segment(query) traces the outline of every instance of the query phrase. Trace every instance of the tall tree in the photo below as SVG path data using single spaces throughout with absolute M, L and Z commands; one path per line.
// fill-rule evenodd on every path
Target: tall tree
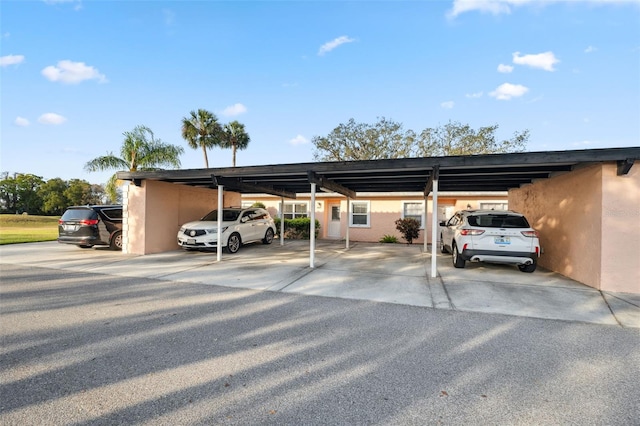
M 495 134 L 499 125 L 482 127 L 477 130 L 457 122 L 450 122 L 442 126 L 424 129 L 418 136 L 413 130 L 404 130 L 401 124 L 382 118 L 375 124 L 356 123 L 352 118 L 348 123 L 339 125 L 326 137 L 313 137 L 312 142 L 315 146 L 314 158 L 325 161 L 340 161 L 386 159 L 437 156 L 466 155 L 513 152 L 523 152 L 529 137 L 529 131 L 516 132 L 511 139 L 497 141 Z
M 161 170 L 161 166 L 170 166 L 176 168 L 180 167 L 179 157 L 185 150 L 181 147 L 165 143 L 154 137 L 152 130 L 140 124 L 131 131 L 123 133 L 124 138 L 119 157 L 110 152 L 105 156 L 98 157 L 86 163 L 85 168 L 89 172 L 110 170 L 123 171 L 148 171 Z M 115 172 L 105 185 L 105 191 L 113 203 L 117 200 L 117 188 L 119 184 Z
M 220 138 L 220 146 L 224 148 L 232 148 L 232 166 L 236 167 L 236 154 L 237 150 L 242 150 L 246 149 L 250 141 L 250 137 L 245 130 L 245 126 L 237 121 L 233 121 L 224 125 Z
M 518 152 L 524 151 L 529 135 L 529 131 L 516 132 L 511 139 L 497 141 L 495 134 L 499 126 L 497 124 L 490 126 L 481 127 L 476 131 L 467 124 L 464 125 L 458 122 L 450 122 L 441 127 L 424 129 L 418 139 L 414 155 L 418 157 L 433 156 L 443 156 L 466 155 Z
M 68 200 L 65 196 L 65 192 L 68 188 L 68 183 L 60 178 L 54 178 L 49 180 L 39 188 L 39 193 L 43 202 L 42 207 L 42 211 L 47 214 L 56 215 L 62 215 L 64 211 L 70 204 Z
M 38 214 L 42 213 L 42 199 L 40 195 L 40 189 L 46 183 L 41 177 L 31 174 L 22 174 L 16 173 L 13 178 L 8 176 L 0 182 L 0 205 L 3 212 L 12 213 L 21 213 Z
M 182 118 L 182 136 L 191 148 L 196 149 L 201 148 L 203 152 L 205 163 L 205 167 L 209 168 L 207 149 L 220 145 L 220 136 L 222 129 L 215 114 L 203 109 L 199 109 L 196 111 L 191 111 L 189 117 Z
M 356 123 L 354 119 L 350 119 L 347 124 L 341 124 L 337 127 L 326 137 L 313 136 L 312 141 L 316 149 L 314 154 L 315 158 L 324 161 L 373 160 L 378 159 L 401 158 L 409 157 L 415 140 L 415 134 L 412 130 L 404 131 L 402 124 L 389 120 L 383 117 L 376 124 Z

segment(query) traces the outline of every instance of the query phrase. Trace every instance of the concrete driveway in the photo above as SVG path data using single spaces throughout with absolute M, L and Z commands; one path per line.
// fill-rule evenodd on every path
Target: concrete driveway
M 0 246 L 0 263 L 96 273 L 114 276 L 151 278 L 170 281 L 279 292 L 391 303 L 442 309 L 510 315 L 640 328 L 640 295 L 601 292 L 555 273 L 540 269 L 531 274 L 520 272 L 514 265 L 468 264 L 465 269 L 453 269 L 449 255 L 437 255 L 438 278 L 429 278 L 431 253 L 422 253 L 422 245 L 353 243 L 348 251 L 342 242 L 321 241 L 317 243 L 315 269 L 309 269 L 308 241 L 288 241 L 281 247 L 277 241 L 272 245 L 255 244 L 244 247 L 234 255 L 224 254 L 221 262 L 217 263 L 215 253 L 175 251 L 159 254 L 140 256 L 111 251 L 105 248 L 83 249 L 54 242 Z

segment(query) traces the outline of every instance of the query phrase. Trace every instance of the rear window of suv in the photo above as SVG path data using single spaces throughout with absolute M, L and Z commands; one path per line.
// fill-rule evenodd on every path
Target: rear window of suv
M 509 215 L 501 214 L 487 214 L 485 215 L 473 215 L 468 217 L 468 222 L 470 226 L 474 226 L 492 228 L 528 228 L 530 227 L 528 222 L 524 216 Z
M 97 219 L 97 213 L 92 209 L 81 208 L 83 209 L 70 209 L 66 210 L 64 214 L 62 215 L 61 220 L 65 221 L 76 220 Z

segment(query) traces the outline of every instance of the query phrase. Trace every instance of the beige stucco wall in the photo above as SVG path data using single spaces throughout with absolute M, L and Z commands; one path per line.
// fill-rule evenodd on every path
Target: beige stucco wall
M 602 277 L 601 290 L 618 292 L 640 293 L 640 165 L 637 161 L 626 176 L 616 176 L 617 169 L 615 164 L 607 164 L 603 166 L 603 204 L 602 225 L 603 233 L 602 256 Z
M 198 188 L 156 181 L 144 180 L 140 186 L 126 185 L 123 195 L 125 202 L 124 244 L 123 251 L 127 253 L 138 254 L 148 254 L 174 250 L 179 248 L 176 241 L 176 235 L 181 225 L 188 221 L 197 220 L 213 209 L 217 208 L 217 190 L 202 188 Z M 241 202 L 239 193 L 224 191 L 224 206 L 239 206 Z
M 540 266 L 560 273 L 575 280 L 601 290 L 638 293 L 640 280 L 640 211 L 640 174 L 637 167 L 633 167 L 628 176 L 617 176 L 615 163 L 590 166 L 535 183 L 509 192 L 509 208 L 525 213 L 533 227 L 539 231 L 543 253 L 539 261 Z

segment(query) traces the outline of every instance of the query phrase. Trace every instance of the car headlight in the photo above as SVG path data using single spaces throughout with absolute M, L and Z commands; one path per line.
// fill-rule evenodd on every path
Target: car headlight
M 205 231 L 210 234 L 214 234 L 217 233 L 217 228 L 213 228 L 211 229 L 206 229 Z M 224 226 L 226 227 L 222 227 L 222 232 L 224 233 L 228 228 L 228 226 Z

